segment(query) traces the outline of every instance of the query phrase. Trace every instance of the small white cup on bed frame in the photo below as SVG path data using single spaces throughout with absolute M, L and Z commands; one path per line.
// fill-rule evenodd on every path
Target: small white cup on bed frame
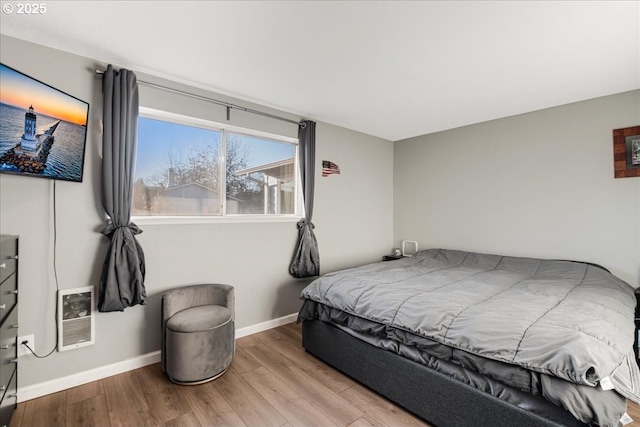
M 417 241 L 407 240 L 402 240 L 402 256 L 406 257 L 410 257 L 414 255 L 418 252 L 418 243 Z M 413 251 L 407 250 L 407 244 L 412 245 L 413 245 L 414 250 Z

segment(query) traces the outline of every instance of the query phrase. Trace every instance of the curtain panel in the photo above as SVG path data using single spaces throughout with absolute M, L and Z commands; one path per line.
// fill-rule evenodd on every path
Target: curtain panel
M 145 272 L 145 263 L 143 251 L 135 236 L 142 231 L 130 219 L 137 147 L 138 115 L 139 106 L 138 97 L 138 87 L 135 74 L 125 69 L 116 72 L 110 64 L 103 75 L 103 145 L 102 196 L 103 206 L 108 216 L 107 224 L 101 232 L 110 239 L 109 249 L 104 263 L 100 280 L 98 298 L 98 308 L 99 312 L 123 311 L 125 308 L 140 304 L 146 304 L 147 298 L 144 282 Z
M 320 264 L 318 247 L 316 238 L 313 230 L 315 227 L 312 222 L 314 191 L 315 167 L 315 133 L 316 123 L 312 121 L 304 121 L 305 127 L 300 126 L 298 134 L 299 144 L 299 155 L 303 193 L 304 197 L 305 217 L 297 223 L 298 231 L 298 238 L 295 251 L 289 267 L 289 273 L 296 278 L 304 278 L 318 276 L 320 273 Z

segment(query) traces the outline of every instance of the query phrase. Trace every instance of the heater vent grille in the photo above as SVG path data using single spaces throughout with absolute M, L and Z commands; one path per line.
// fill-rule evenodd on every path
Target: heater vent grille
M 94 300 L 94 296 L 93 287 L 89 286 L 88 287 L 60 290 L 58 292 L 58 328 L 59 332 L 58 345 L 58 352 L 95 344 Z

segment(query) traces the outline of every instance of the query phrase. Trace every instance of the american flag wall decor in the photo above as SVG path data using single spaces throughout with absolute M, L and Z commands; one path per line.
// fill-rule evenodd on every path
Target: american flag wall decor
M 340 174 L 340 169 L 337 164 L 334 163 L 330 161 L 323 160 L 322 163 L 322 177 L 324 177 L 328 176 L 332 174 Z

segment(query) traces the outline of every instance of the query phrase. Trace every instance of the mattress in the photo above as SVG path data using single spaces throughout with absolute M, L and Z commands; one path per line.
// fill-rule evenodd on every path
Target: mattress
M 512 257 L 439 249 L 420 251 L 412 258 L 370 265 L 328 274 L 313 282 L 301 292 L 305 300 L 299 319 L 318 319 L 338 325 L 372 344 L 419 362 L 481 389 L 498 389 L 500 384 L 544 398 L 570 412 L 582 422 L 604 426 L 615 426 L 625 410 L 626 398 L 637 401 L 640 376 L 633 353 L 635 296 L 630 286 L 597 266 L 574 262 Z

